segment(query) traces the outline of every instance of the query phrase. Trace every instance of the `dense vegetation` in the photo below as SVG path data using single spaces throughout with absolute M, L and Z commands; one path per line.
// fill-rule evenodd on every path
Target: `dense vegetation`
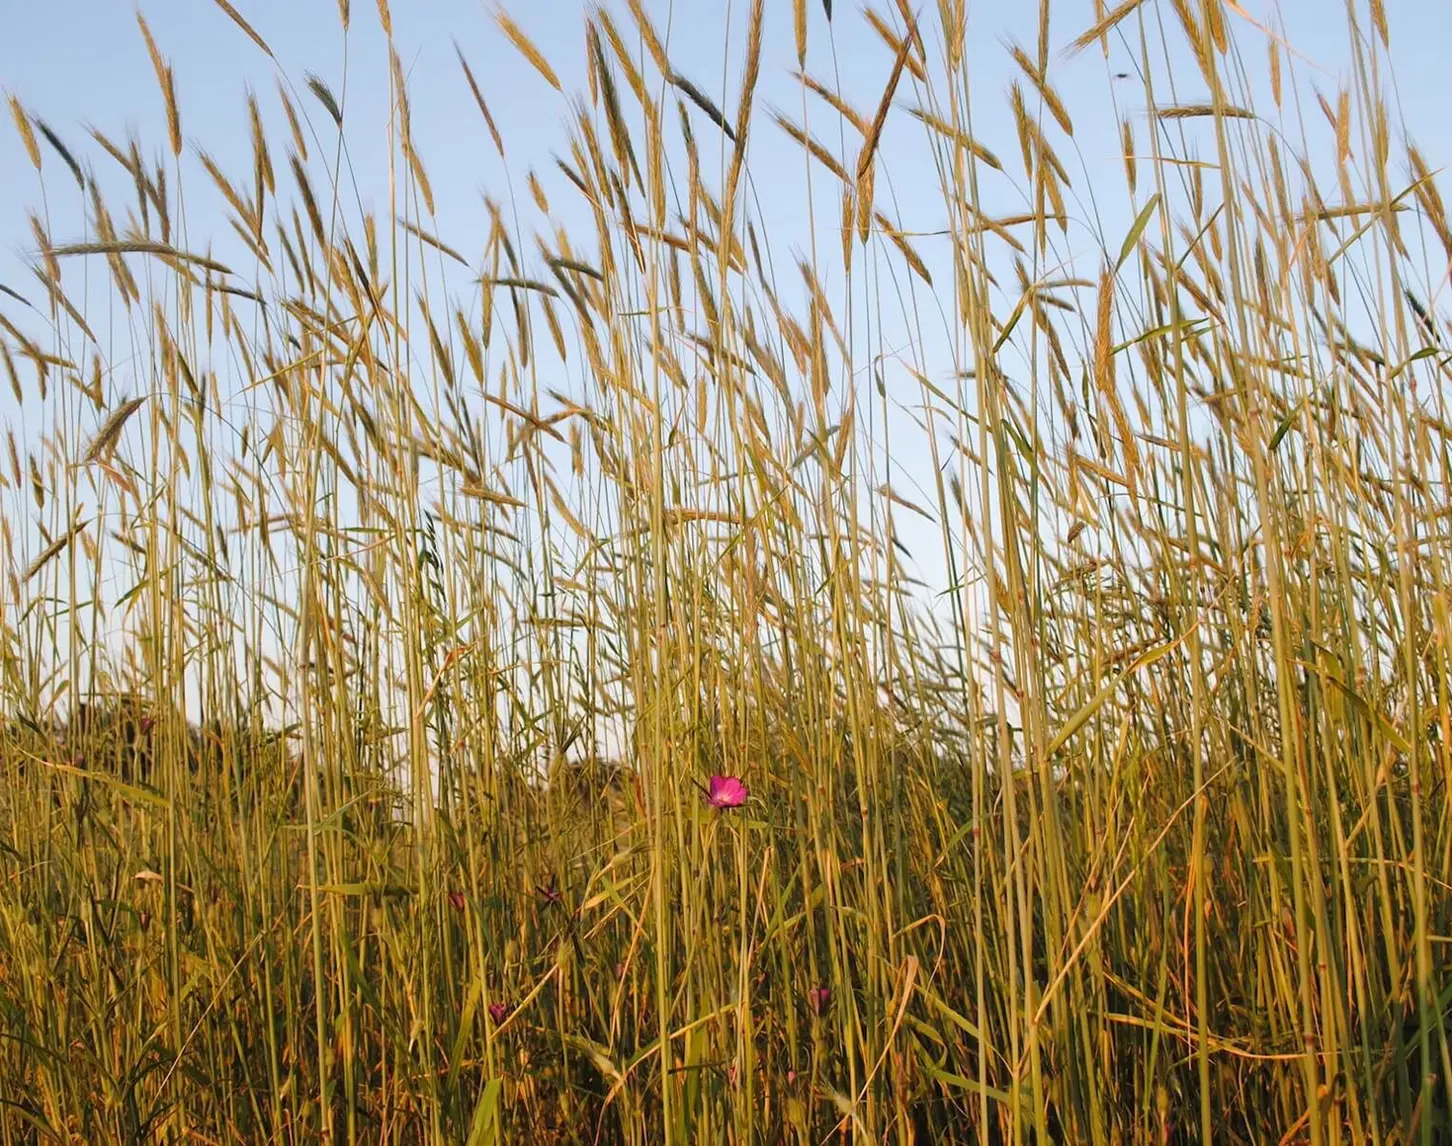
M 86 218 L 32 217 L 37 279 L 0 297 L 4 373 L 44 437 L 8 441 L 0 745 L 0 1142 L 522 1142 L 1445 1142 L 1452 915 L 1448 325 L 1435 310 L 1452 236 L 1430 163 L 1398 139 L 1379 86 L 1394 64 L 1382 0 L 1347 0 L 1351 69 L 1315 106 L 1287 45 L 1228 0 L 1130 0 L 1062 29 L 1044 1 L 997 139 L 978 138 L 967 77 L 987 45 L 964 38 L 965 0 L 869 7 L 884 43 L 870 91 L 802 72 L 800 114 L 759 107 L 765 13 L 755 0 L 720 90 L 678 73 L 653 17 L 634 1 L 579 12 L 588 90 L 540 115 L 569 114 L 557 169 L 489 202 L 487 236 L 438 234 L 427 168 L 395 51 L 387 209 L 366 211 L 339 140 L 367 129 L 325 80 L 309 76 L 250 102 L 252 166 L 231 171 L 185 139 L 165 28 L 142 25 L 170 128 L 158 151 L 96 132 L 83 150 L 12 98 L 15 125 L 43 187 L 80 186 Z M 1066 53 L 1124 60 L 1140 106 L 1119 125 L 1122 181 L 1092 188 L 1125 222 L 1094 234 L 1066 164 L 1075 126 L 1053 76 Z M 460 53 L 461 139 L 504 153 L 484 69 Z M 812 186 L 811 234 L 770 240 L 761 199 Z M 896 219 L 887 163 L 938 188 L 936 218 Z M 796 58 L 859 12 L 795 0 Z M 497 51 L 520 53 L 545 91 L 564 85 L 521 27 L 500 15 Z M 272 54 L 255 14 L 221 0 L 239 50 Z M 798 168 L 752 162 L 766 138 L 800 144 Z M 225 226 L 186 216 L 200 186 L 226 202 Z M 341 23 L 391 19 L 381 1 L 340 7 Z M 124 359 L 144 384 L 127 394 L 112 370 Z M 913 338 L 886 346 L 888 317 Z

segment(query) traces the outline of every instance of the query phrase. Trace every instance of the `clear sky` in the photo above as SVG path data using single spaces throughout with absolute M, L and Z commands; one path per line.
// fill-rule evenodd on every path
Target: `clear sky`
M 250 169 L 244 90 L 251 84 L 276 123 L 276 76 L 280 66 L 323 139 L 326 118 L 304 88 L 306 74 L 317 73 L 345 102 L 352 175 L 362 201 L 386 217 L 387 62 L 373 0 L 352 0 L 353 29 L 345 49 L 335 0 L 232 0 L 277 55 L 275 67 L 211 0 L 146 0 L 141 9 L 175 71 L 184 138 L 210 151 L 231 174 Z M 437 233 L 476 259 L 485 235 L 481 193 L 526 202 L 525 174 L 539 168 L 548 188 L 561 185 L 550 157 L 566 150 L 568 106 L 506 42 L 490 18 L 494 6 L 474 0 L 392 0 L 397 42 L 410 85 L 415 141 L 426 163 L 438 205 Z M 160 156 L 167 139 L 161 101 L 132 5 L 124 0 L 0 0 L 0 89 L 14 94 L 87 164 L 114 179 L 115 166 L 85 134 L 92 125 L 119 142 L 135 129 L 150 157 Z M 1131 53 L 1120 44 L 1106 61 L 1096 49 L 1057 61 L 1050 75 L 1080 128 L 1064 155 L 1074 181 L 1076 227 L 1064 256 L 1089 260 L 1075 272 L 1097 274 L 1096 231 L 1116 246 L 1134 216 L 1124 189 L 1116 124 L 1121 116 L 1144 118 L 1138 81 L 1114 82 L 1114 73 L 1134 70 Z M 1448 0 L 1387 0 L 1396 70 L 1393 105 L 1435 171 L 1452 161 L 1452 130 L 1445 92 L 1452 9 Z M 748 0 L 645 0 L 676 68 L 729 110 L 739 90 Z M 971 70 L 978 138 L 1006 157 L 1017 153 L 1006 93 L 1017 72 L 1004 47 L 1009 38 L 1032 46 L 1037 5 L 1016 0 L 969 0 Z M 876 107 L 891 58 L 851 0 L 838 0 L 829 26 L 819 0 L 810 0 L 808 71 L 837 87 L 861 110 Z M 802 153 L 762 116 L 753 136 L 754 210 L 772 231 L 778 254 L 807 248 L 810 202 L 801 185 Z M 1341 0 L 1242 0 L 1241 9 L 1256 20 L 1280 26 L 1304 58 L 1300 77 L 1332 95 L 1349 74 L 1344 11 Z M 24 212 L 42 205 L 42 191 L 7 116 L 0 125 L 0 283 L 39 298 L 24 262 L 34 248 Z M 931 170 L 891 158 L 923 154 L 906 137 L 922 130 L 904 115 L 890 120 L 878 195 L 906 230 L 928 232 L 943 225 L 945 210 Z M 585 91 L 584 5 L 577 0 L 507 0 L 506 8 L 551 61 L 569 94 Z M 776 105 L 801 120 L 802 90 L 789 76 L 796 65 L 790 0 L 768 0 L 760 108 Z M 220 203 L 194 162 L 186 179 L 190 246 L 229 251 Z M 60 161 L 45 145 L 45 200 L 58 242 L 81 238 L 81 197 Z M 496 157 L 454 56 L 455 38 L 473 67 L 509 150 L 508 173 Z M 1052 42 L 1056 53 L 1095 21 L 1095 0 L 1055 0 Z M 1256 92 L 1265 93 L 1265 38 L 1240 15 L 1231 20 Z M 0 416 L 34 443 L 47 413 L 29 399 L 22 412 L 0 386 Z M 1182 103 L 1205 98 L 1192 66 L 1171 62 Z M 1324 127 L 1309 87 L 1304 89 L 1302 115 Z M 1005 213 L 1025 209 L 1006 184 L 998 193 Z M 114 396 L 145 388 L 120 371 Z M 608 0 L 622 30 L 631 27 L 625 3 Z M 820 218 L 835 219 L 836 194 L 817 203 Z M 932 313 L 948 301 L 919 294 L 917 306 Z M 919 241 L 931 265 L 944 265 L 927 236 Z M 813 128 L 835 143 L 817 104 Z M 1169 22 L 1173 19 L 1168 0 L 1150 0 Z M 714 138 L 702 122 L 697 137 Z

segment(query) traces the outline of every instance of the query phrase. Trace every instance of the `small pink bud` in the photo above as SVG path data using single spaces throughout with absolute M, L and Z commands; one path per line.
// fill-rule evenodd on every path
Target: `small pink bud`
M 505 1002 L 497 1001 L 489 1004 L 487 1010 L 492 1023 L 496 1026 L 501 1026 L 514 1010 L 513 1006 Z
M 448 894 L 448 900 L 452 907 L 457 911 L 462 911 L 466 904 L 465 894 L 459 890 L 451 890 Z
M 808 993 L 808 1000 L 814 1012 L 819 1015 L 825 1011 L 830 1004 L 831 991 L 829 987 L 819 986 L 811 989 Z

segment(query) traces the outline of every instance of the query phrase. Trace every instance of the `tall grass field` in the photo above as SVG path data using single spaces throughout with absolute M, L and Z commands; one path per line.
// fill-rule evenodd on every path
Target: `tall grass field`
M 283 66 L 289 5 L 210 0 L 207 52 L 144 11 L 126 16 L 148 83 L 103 97 L 158 127 L 135 135 L 51 116 L 11 90 L 8 182 L 33 206 L 2 223 L 20 269 L 0 287 L 0 1006 L 0 1146 L 83 1143 L 712 1144 L 1385 1144 L 1452 1143 L 1452 386 L 1445 157 L 1419 151 L 1397 108 L 1397 44 L 1419 37 L 1414 3 L 1326 0 L 1340 55 L 1328 70 L 1288 35 L 1274 5 L 1240 0 L 1023 0 L 1014 37 L 980 34 L 968 0 L 606 0 L 463 7 L 420 73 L 403 0 L 299 5 L 330 24 L 335 71 Z M 202 78 L 237 75 L 233 130 L 202 139 Z

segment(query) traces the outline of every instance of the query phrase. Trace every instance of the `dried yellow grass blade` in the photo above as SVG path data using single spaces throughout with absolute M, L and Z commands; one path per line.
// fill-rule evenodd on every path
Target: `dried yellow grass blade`
M 911 51 L 911 37 L 899 37 L 882 16 L 870 7 L 865 7 L 863 11 L 868 23 L 887 47 L 896 53 L 905 43 L 910 47 L 904 61 L 907 69 L 920 84 L 926 82 L 926 73 Z
M 553 298 L 559 297 L 559 291 L 554 287 L 536 280 L 517 277 L 485 277 L 480 280 L 482 284 L 494 287 L 500 286 L 535 291 Z
M 996 170 L 1002 171 L 1002 165 L 997 156 L 966 133 L 960 130 L 921 106 L 908 109 L 910 114 L 932 130 L 942 135 L 952 142 L 964 148 L 982 162 Z
M 1228 49 L 1228 36 L 1219 0 L 1206 0 L 1201 7 L 1205 14 L 1206 28 L 1211 41 L 1219 53 L 1224 54 Z
M 1403 212 L 1410 209 L 1406 204 L 1402 203 L 1399 198 L 1389 202 L 1385 201 L 1361 203 L 1353 203 L 1327 207 L 1304 214 L 1299 218 L 1299 222 L 1316 221 L 1323 222 L 1369 214 L 1377 214 L 1388 211 Z
M 773 113 L 773 119 L 788 135 L 802 146 L 812 157 L 816 159 L 843 182 L 848 184 L 852 182 L 851 177 L 843 165 L 824 146 L 780 112 Z
M 396 220 L 406 231 L 426 244 L 444 254 L 464 266 L 469 266 L 468 262 L 462 254 L 432 234 L 419 227 L 402 216 L 398 216 Z
M 42 163 L 38 145 L 28 115 L 14 94 L 8 97 L 12 117 L 29 159 L 36 170 L 41 171 Z
M 599 269 L 578 260 L 552 256 L 548 256 L 547 260 L 551 266 L 559 270 L 568 270 L 588 276 L 600 282 L 605 282 L 605 276 Z
M 882 231 L 900 252 L 909 266 L 928 286 L 932 285 L 932 278 L 924 262 L 902 232 L 892 224 L 888 218 L 878 211 L 873 217 Z
M 94 436 L 83 457 L 83 464 L 89 464 L 98 460 L 112 450 L 117 442 L 126 423 L 145 402 L 145 397 L 126 400 L 112 412 Z
M 670 82 L 693 102 L 734 144 L 737 138 L 736 134 L 714 102 L 690 80 L 682 74 L 673 72 L 670 76 Z
M 1159 120 L 1174 120 L 1220 116 L 1235 119 L 1257 119 L 1256 114 L 1251 110 L 1232 105 L 1225 105 L 1218 110 L 1210 104 L 1172 106 L 1158 109 L 1156 115 Z
M 603 33 L 611 48 L 612 53 L 624 72 L 628 83 L 637 100 L 645 110 L 648 118 L 651 101 L 640 72 L 631 53 L 627 50 L 618 30 L 610 16 L 608 9 L 599 6 L 593 13 L 595 23 Z
M 1102 393 L 1108 394 L 1113 392 L 1115 385 L 1115 363 L 1112 337 L 1115 290 L 1115 276 L 1107 267 L 1099 282 L 1098 303 L 1096 314 L 1096 334 L 1093 353 L 1093 363 L 1096 382 Z
M 488 401 L 525 422 L 532 430 L 545 433 L 557 441 L 564 442 L 565 438 L 553 426 L 521 407 L 496 394 L 486 393 L 482 396 Z
M 141 240 L 77 243 L 47 248 L 47 254 L 59 257 L 98 254 L 110 255 L 131 254 L 148 254 L 192 264 L 225 275 L 233 275 L 232 269 L 223 264 L 210 258 L 189 253 L 162 242 Z
M 667 525 L 678 525 L 696 522 L 710 522 L 740 527 L 746 524 L 745 519 L 739 515 L 726 512 L 692 508 L 668 507 L 662 510 L 662 522 Z
M 1137 165 L 1132 125 L 1130 119 L 1125 119 L 1121 125 L 1122 158 L 1125 165 L 1127 184 L 1131 195 L 1135 194 L 1137 187 Z
M 1010 50 L 1011 54 L 1030 81 L 1064 132 L 1071 137 L 1074 135 L 1072 120 L 1058 95 L 1023 49 L 1015 43 Z
M 1086 470 L 1111 483 L 1130 490 L 1133 486 L 1127 477 L 1092 460 L 1081 456 L 1076 456 L 1073 460 L 1073 465 Z
M 473 74 L 456 40 L 454 45 L 459 62 L 463 70 L 472 94 L 489 130 L 491 138 L 500 156 L 504 156 L 504 147 L 500 134 Z
M 1072 55 L 1083 50 L 1096 41 L 1100 41 L 1106 57 L 1108 53 L 1107 35 L 1116 26 L 1136 10 L 1145 0 L 1124 0 L 1089 29 L 1074 40 L 1071 44 L 1069 50 Z
M 50 296 L 65 312 L 94 345 L 100 345 L 94 332 L 78 308 L 70 300 L 57 282 L 35 268 L 36 277 L 45 285 Z M 99 358 L 95 362 L 99 370 Z
M 623 171 L 628 169 L 634 175 L 637 185 L 643 189 L 644 181 L 622 108 L 614 74 L 601 39 L 600 28 L 595 21 L 587 24 L 587 39 L 592 65 L 591 74 L 598 77 L 599 88 L 603 98 L 611 142 Z M 588 197 L 589 189 L 582 189 Z
M 748 29 L 747 61 L 738 104 L 735 125 L 737 140 L 736 166 L 741 163 L 750 120 L 750 115 L 760 74 L 761 51 L 764 22 L 764 0 L 753 0 Z
M 566 500 L 559 492 L 555 482 L 546 474 L 543 479 L 549 494 L 551 502 L 554 508 L 576 534 L 586 541 L 592 543 L 597 540 L 596 534 L 588 528 L 571 509 Z
M 1338 162 L 1344 163 L 1351 159 L 1350 129 L 1351 125 L 1350 94 L 1348 90 L 1343 89 L 1339 94 L 1335 125 Z
M 909 0 L 894 0 L 899 14 L 907 30 L 907 34 L 917 54 L 919 62 L 926 64 L 926 50 L 916 16 Z
M 182 138 L 172 70 L 165 62 L 142 14 L 138 9 L 136 17 L 144 38 L 163 96 L 167 118 L 171 149 L 174 157 L 181 156 Z
M 233 5 L 227 0 L 215 0 L 215 2 L 228 16 L 269 58 L 275 58 L 271 49 L 263 39 L 241 15 Z M 344 22 L 346 27 L 346 17 Z
M 628 6 L 649 54 L 662 75 L 670 77 L 673 73 L 664 49 L 651 21 L 641 5 L 640 0 L 628 0 Z
M 278 84 L 278 95 L 288 122 L 293 145 L 299 156 L 304 162 L 309 156 L 306 140 L 295 108 L 280 78 Z M 258 134 L 254 134 L 254 142 L 263 137 Z
M 407 88 L 401 62 L 396 49 L 390 46 L 389 53 L 394 79 L 394 94 L 397 104 L 397 119 L 403 152 L 416 182 L 417 189 L 423 199 L 425 208 L 430 215 L 434 215 L 435 209 L 430 183 L 421 159 L 413 144 L 411 129 L 411 114 Z
M 75 523 L 63 534 L 50 543 L 30 564 L 23 575 L 22 580 L 27 582 L 34 578 L 47 564 L 65 550 L 76 536 L 84 529 L 87 523 L 84 519 Z
M 521 509 L 526 508 L 526 503 L 519 499 L 478 485 L 469 484 L 461 486 L 459 492 L 463 495 L 513 509 Z
M 878 489 L 878 493 L 889 501 L 902 507 L 916 514 L 931 523 L 937 524 L 936 518 L 922 507 L 898 494 L 889 485 L 885 484 Z
M 308 73 L 305 84 L 323 106 L 337 127 L 341 128 L 343 123 L 343 116 L 340 106 L 331 91 L 323 80 L 315 74 Z
M 892 100 L 904 69 L 911 47 L 910 40 L 904 39 L 901 43 L 876 113 L 871 123 L 858 159 L 856 168 L 858 233 L 861 240 L 865 241 L 871 211 L 873 188 L 872 172 L 874 159 Z
M 539 50 L 501 7 L 495 11 L 495 21 L 514 46 L 549 84 L 558 91 L 563 92 L 563 88 L 556 74 Z
M 868 130 L 868 121 L 835 92 L 819 81 L 799 70 L 793 77 L 802 83 L 826 102 L 854 127 L 861 136 L 866 137 Z

